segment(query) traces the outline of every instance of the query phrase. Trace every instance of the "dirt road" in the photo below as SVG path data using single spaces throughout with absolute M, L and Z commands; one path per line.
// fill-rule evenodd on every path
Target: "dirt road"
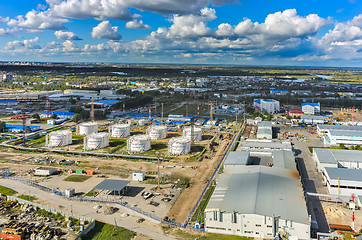
M 175 221 L 183 223 L 187 218 L 189 214 L 193 207 L 196 203 L 212 174 L 220 161 L 223 155 L 228 143 L 227 141 L 223 141 L 214 157 L 211 159 L 204 159 L 201 163 L 199 171 L 194 178 L 193 177 L 190 183 L 190 186 L 183 191 L 169 212 L 168 217 L 175 220 Z

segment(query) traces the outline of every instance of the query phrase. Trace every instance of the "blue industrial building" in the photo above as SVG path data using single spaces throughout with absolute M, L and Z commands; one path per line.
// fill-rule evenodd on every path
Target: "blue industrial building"
M 15 106 L 19 104 L 19 101 L 18 100 L 8 99 L 2 99 L 4 100 L 0 100 L 0 106 Z
M 119 101 L 117 100 L 102 100 L 94 102 L 94 106 L 100 108 L 107 108 L 117 103 Z M 93 103 L 89 103 L 87 105 L 89 106 Z
M 6 131 L 9 132 L 22 132 L 24 128 L 24 126 L 23 125 L 13 124 L 6 124 Z M 32 132 L 39 130 L 40 130 L 40 126 L 38 126 L 26 125 L 25 128 L 29 127 L 30 128 Z
M 50 111 L 47 113 L 48 112 L 44 112 L 40 114 L 40 118 L 48 118 L 52 116 L 53 114 L 58 115 L 56 116 L 60 119 L 72 119 L 73 117 L 76 113 L 72 112 L 60 112 L 54 111 Z

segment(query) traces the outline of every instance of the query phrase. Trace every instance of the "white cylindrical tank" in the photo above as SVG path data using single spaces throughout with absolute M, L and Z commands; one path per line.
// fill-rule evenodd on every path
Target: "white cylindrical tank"
M 96 149 L 104 148 L 108 146 L 109 146 L 109 134 L 104 132 L 100 132 L 102 133 L 94 133 L 89 135 L 84 138 L 84 143 L 85 149 L 89 150 Z
M 194 127 L 193 132 L 193 141 L 201 141 L 202 139 L 202 129 L 197 127 Z M 185 137 L 190 140 L 191 140 L 191 135 L 192 135 L 191 131 L 191 127 L 187 127 L 183 129 L 183 137 Z
M 152 126 L 147 129 L 147 133 L 153 141 L 154 140 L 165 139 L 167 136 L 167 128 L 164 126 Z
M 87 123 L 82 123 L 78 125 L 78 135 L 89 135 L 94 133 L 98 133 L 98 123 L 96 122 L 85 122 Z
M 151 140 L 149 136 L 147 135 L 137 135 L 130 137 L 127 141 L 127 148 L 129 152 L 141 152 L 148 151 L 150 148 L 151 150 Z
M 72 142 L 72 132 L 69 130 L 62 130 L 60 131 L 55 131 L 48 134 L 48 144 L 46 144 L 50 147 L 56 147 L 70 145 Z
M 184 137 L 175 137 L 170 140 L 168 144 L 168 153 L 173 155 L 177 155 L 186 154 L 190 152 L 191 148 L 191 144 L 190 140 Z
M 130 125 L 126 124 L 116 124 L 111 127 L 111 136 L 114 137 L 126 137 L 130 136 Z

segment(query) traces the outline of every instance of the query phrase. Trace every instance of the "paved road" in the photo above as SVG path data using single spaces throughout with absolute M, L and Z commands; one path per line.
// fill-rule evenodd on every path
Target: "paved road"
M 309 192 L 323 194 L 328 194 L 327 188 L 323 185 L 322 178 L 320 173 L 316 171 L 316 166 L 314 161 L 312 157 L 312 153 L 309 151 L 309 147 L 322 147 L 323 143 L 318 139 L 316 138 L 316 134 L 311 134 L 308 132 L 316 130 L 310 129 L 299 128 L 283 128 L 279 129 L 283 132 L 286 131 L 290 131 L 293 135 L 296 133 L 300 133 L 307 137 L 311 142 L 303 142 L 299 141 L 294 137 L 292 137 L 292 141 L 294 144 L 294 149 L 299 150 L 299 153 L 296 158 L 303 183 L 304 191 Z M 307 199 L 307 205 L 309 214 L 312 216 L 312 220 L 316 220 L 318 222 L 319 232 L 329 232 L 328 222 L 327 221 L 319 197 L 313 196 L 309 196 Z
M 165 235 L 162 230 L 159 223 L 155 221 L 119 205 L 113 205 L 120 209 L 119 212 L 111 215 L 106 215 L 102 213 L 96 213 L 93 207 L 98 204 L 96 203 L 81 202 L 75 201 L 70 201 L 66 199 L 50 193 L 42 191 L 38 189 L 17 181 L 6 179 L 0 179 L 0 185 L 8 187 L 17 191 L 21 194 L 29 194 L 38 198 L 38 202 L 42 204 L 67 211 L 76 213 L 80 215 L 87 216 L 102 222 L 113 224 L 117 223 L 117 226 L 132 230 L 138 234 L 145 235 L 154 239 L 166 240 L 175 239 L 174 237 Z M 141 217 L 145 218 L 147 220 L 140 224 L 135 221 Z M 128 217 L 121 217 L 121 214 L 126 212 L 130 214 Z M 110 206 L 110 204 L 99 204 L 103 206 Z

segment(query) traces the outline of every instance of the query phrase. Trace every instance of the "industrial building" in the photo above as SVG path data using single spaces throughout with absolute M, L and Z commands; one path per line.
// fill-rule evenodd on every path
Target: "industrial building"
M 249 151 L 251 155 L 252 154 L 257 155 L 272 155 L 273 151 L 278 150 L 288 150 L 292 151 L 292 147 L 290 142 L 288 141 L 283 142 L 268 140 L 255 140 L 247 139 L 249 140 L 242 141 L 240 142 L 238 150 L 245 151 Z
M 97 108 L 108 108 L 112 106 L 117 103 L 118 103 L 118 100 L 101 100 L 99 101 L 93 102 L 94 107 Z M 89 107 L 92 105 L 92 102 L 91 102 L 86 105 Z
M 301 118 L 300 121 L 301 123 L 314 125 L 319 124 L 324 124 L 324 116 L 310 115 L 304 115 L 304 114 L 299 117 Z
M 329 193 L 335 195 L 350 196 L 353 194 L 356 196 L 362 196 L 362 169 L 334 168 L 326 167 L 323 173 L 323 177 L 326 184 L 328 188 Z
M 54 111 L 50 111 L 48 112 L 44 112 L 40 114 L 40 118 L 48 118 L 55 114 L 58 117 L 56 118 L 63 119 L 72 119 L 75 114 L 76 116 L 76 113 L 72 112 L 62 112 Z
M 304 113 L 305 114 L 319 114 L 320 112 L 320 103 L 302 103 L 302 110 Z
M 272 113 L 270 114 L 276 113 L 280 111 L 280 105 L 279 101 L 271 99 L 254 99 L 254 107 L 259 110 L 265 112 Z
M 313 158 L 319 171 L 323 171 L 326 167 L 339 168 L 345 168 L 362 169 L 362 151 L 354 150 L 333 149 L 317 148 L 313 148 Z
M 355 150 L 329 149 L 315 148 L 313 150 L 313 158 L 319 171 L 322 173 L 325 183 L 327 186 L 330 194 L 337 194 L 350 196 L 353 192 L 356 196 L 358 195 L 362 195 L 362 152 Z M 338 190 L 338 185 L 339 187 L 339 193 Z
M 296 165 L 295 158 L 293 152 L 289 150 L 275 150 L 273 153 L 272 157 L 273 159 L 273 167 L 282 168 L 293 170 L 297 170 Z
M 257 138 L 260 139 L 272 139 L 272 122 L 270 121 L 260 121 L 262 122 L 258 122 L 257 128 L 258 126 L 257 134 Z
M 9 132 L 21 132 L 25 129 L 27 128 L 31 130 L 31 132 L 37 131 L 40 130 L 40 126 L 29 125 L 23 126 L 25 125 L 11 124 L 6 124 L 6 131 Z
M 210 232 L 271 239 L 279 235 L 283 235 L 289 239 L 310 239 L 310 218 L 307 213 L 306 203 L 304 197 L 300 181 L 297 177 L 298 171 L 282 168 L 251 165 L 253 166 L 235 166 L 231 168 L 226 168 L 217 180 L 217 185 L 204 212 L 205 216 L 205 231 Z
M 251 163 L 250 154 L 248 151 L 230 151 L 227 156 L 224 162 L 223 163 L 224 168 L 227 167 L 232 167 L 242 165 L 248 165 Z
M 19 101 L 14 99 L 4 99 L 0 100 L 0 106 L 5 106 L 9 107 L 12 106 L 17 106 L 19 103 Z
M 323 136 L 323 141 L 325 145 L 330 146 L 335 146 L 340 144 L 351 145 L 358 145 L 362 144 L 362 126 L 357 126 L 337 125 L 317 125 L 317 131 L 319 135 Z

